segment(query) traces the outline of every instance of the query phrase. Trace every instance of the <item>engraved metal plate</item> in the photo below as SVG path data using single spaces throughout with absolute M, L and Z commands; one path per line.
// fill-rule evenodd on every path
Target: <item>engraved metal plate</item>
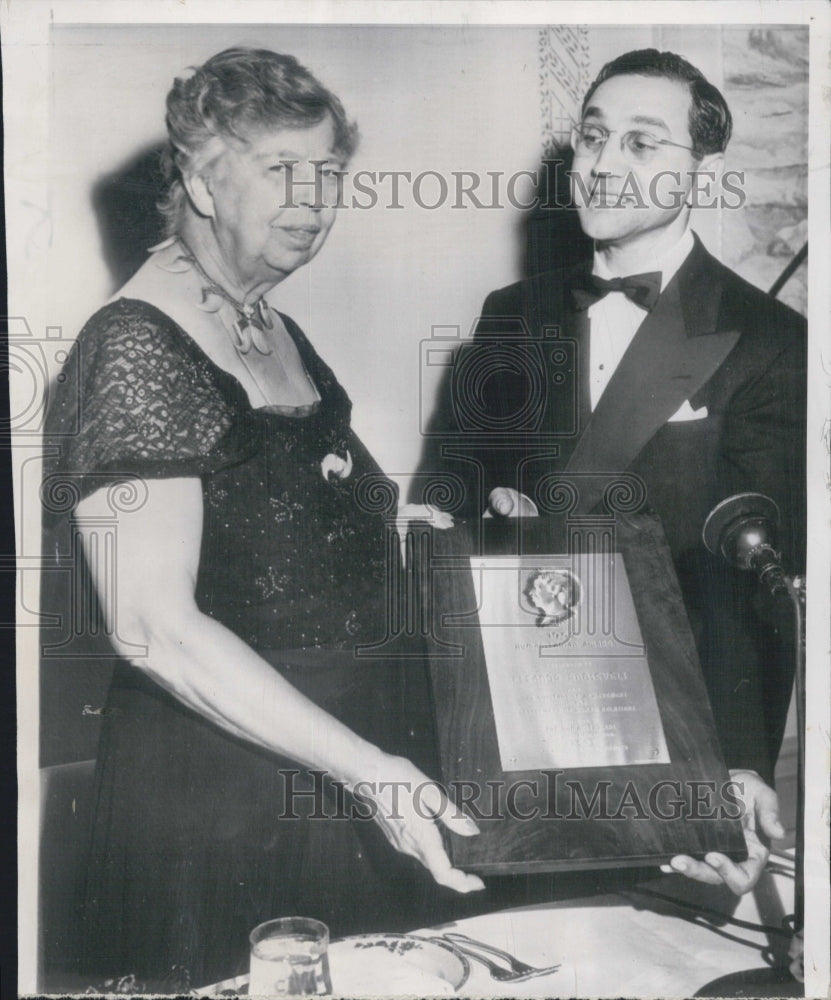
M 506 771 L 671 763 L 624 562 L 619 552 L 568 556 L 502 556 L 470 559 L 502 768 Z

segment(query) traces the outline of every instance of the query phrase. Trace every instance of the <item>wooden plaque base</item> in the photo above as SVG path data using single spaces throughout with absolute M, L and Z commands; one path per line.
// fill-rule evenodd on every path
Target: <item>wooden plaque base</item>
M 466 870 L 497 874 L 662 864 L 681 852 L 698 858 L 717 850 L 737 860 L 746 857 L 738 795 L 722 761 L 708 699 L 681 595 L 659 521 L 651 516 L 616 515 L 614 519 L 567 520 L 542 518 L 507 522 L 463 522 L 451 530 L 432 533 L 432 552 L 422 569 L 421 591 L 429 634 L 431 671 L 444 784 L 480 825 L 480 836 L 448 838 L 454 864 Z M 664 763 L 618 763 L 601 766 L 557 766 L 556 755 L 546 767 L 517 770 L 503 768 L 491 689 L 485 657 L 471 557 L 490 555 L 538 556 L 572 557 L 584 553 L 615 553 L 623 559 L 665 743 L 659 754 Z M 610 662 L 600 650 L 592 664 L 601 675 Z M 510 675 L 513 664 L 495 665 Z

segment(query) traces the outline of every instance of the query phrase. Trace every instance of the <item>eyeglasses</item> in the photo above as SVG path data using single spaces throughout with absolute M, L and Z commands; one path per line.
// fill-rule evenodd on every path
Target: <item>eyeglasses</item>
M 622 133 L 620 137 L 620 150 L 630 162 L 641 164 L 646 163 L 653 159 L 662 146 L 669 146 L 688 150 L 696 155 L 693 148 L 665 139 L 659 138 L 649 133 L 637 130 Z M 598 125 L 582 123 L 572 126 L 572 145 L 576 155 L 596 155 L 602 151 L 613 131 Z

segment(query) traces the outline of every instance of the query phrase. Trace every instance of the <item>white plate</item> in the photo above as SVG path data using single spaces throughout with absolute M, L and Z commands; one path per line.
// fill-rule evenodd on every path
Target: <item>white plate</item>
M 452 996 L 467 981 L 470 971 L 467 959 L 446 942 L 406 934 L 366 934 L 352 937 L 330 944 L 329 961 L 334 995 L 354 997 L 385 996 Z
M 330 944 L 328 953 L 333 996 L 355 998 L 382 996 L 414 996 L 429 997 L 452 996 L 467 982 L 470 972 L 468 961 L 447 942 L 406 934 L 367 934 L 347 938 Z M 195 991 L 197 997 L 215 997 L 247 994 L 248 976 L 241 976 Z

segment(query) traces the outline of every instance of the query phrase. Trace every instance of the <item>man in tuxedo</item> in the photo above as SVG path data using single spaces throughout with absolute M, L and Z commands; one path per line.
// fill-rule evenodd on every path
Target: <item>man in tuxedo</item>
M 804 320 L 716 261 L 689 228 L 690 205 L 721 175 L 732 120 L 723 96 L 690 64 L 675 54 L 646 50 L 624 54 L 605 66 L 589 90 L 573 133 L 572 191 L 583 231 L 594 240 L 594 259 L 582 266 L 542 274 L 488 295 L 473 348 L 496 351 L 478 397 L 497 431 L 494 446 L 480 453 L 477 495 L 492 516 L 529 516 L 543 511 L 558 483 L 573 483 L 579 494 L 576 512 L 602 511 L 607 485 L 622 475 L 643 509 L 661 517 L 695 636 L 726 763 L 746 788 L 749 860 L 739 866 L 720 855 L 674 859 L 673 868 L 703 881 L 724 881 L 738 893 L 752 886 L 768 855 L 756 834 L 783 836 L 775 793 L 768 786 L 781 742 L 794 674 L 786 615 L 764 599 L 751 575 L 735 571 L 705 551 L 700 534 L 709 510 L 731 494 L 748 491 L 766 494 L 778 503 L 782 520 L 781 540 L 786 572 L 803 568 L 806 347 Z

